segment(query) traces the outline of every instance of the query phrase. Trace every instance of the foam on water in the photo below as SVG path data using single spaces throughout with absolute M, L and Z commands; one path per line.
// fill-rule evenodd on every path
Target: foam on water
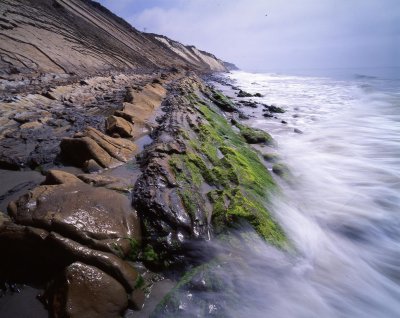
M 263 118 L 260 108 L 249 122 L 252 126 L 267 130 L 277 140 L 279 147 L 278 151 L 294 176 L 294 184 L 288 185 L 282 184 L 283 196 L 273 198 L 273 210 L 298 251 L 294 258 L 272 253 L 266 245 L 257 252 L 246 257 L 252 265 L 251 270 L 238 274 L 253 292 L 249 295 L 243 295 L 244 303 L 253 305 L 236 307 L 233 316 L 272 317 L 400 317 L 400 94 L 395 82 L 382 82 L 379 78 L 358 76 L 351 80 L 340 80 L 318 77 L 306 77 L 234 72 L 228 76 L 240 88 L 251 93 L 263 93 L 262 102 L 283 107 L 286 111 L 279 120 Z M 293 133 L 294 128 L 300 129 L 304 134 Z M 284 119 L 288 124 L 281 124 Z

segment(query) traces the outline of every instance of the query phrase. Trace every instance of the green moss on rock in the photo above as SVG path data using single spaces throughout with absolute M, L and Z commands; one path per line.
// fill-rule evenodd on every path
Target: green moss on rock
M 272 168 L 272 171 L 279 176 L 284 179 L 288 180 L 290 176 L 290 172 L 288 168 L 285 164 L 281 163 L 275 163 Z
M 280 158 L 279 155 L 278 155 L 274 153 L 266 153 L 262 155 L 264 160 L 268 162 L 272 162 L 272 163 L 276 162 L 281 159 Z
M 235 132 L 228 120 L 214 107 L 191 97 L 189 101 L 203 116 L 203 122 L 199 124 L 195 132 L 197 137 L 190 140 L 188 149 L 185 154 L 173 154 L 169 162 L 174 172 L 182 190 L 178 191 L 186 210 L 192 215 L 199 209 L 204 209 L 198 196 L 204 183 L 215 188 L 206 194 L 212 207 L 212 222 L 216 233 L 221 233 L 230 227 L 235 226 L 245 220 L 252 225 L 261 236 L 274 245 L 281 247 L 285 245 L 286 239 L 282 230 L 266 208 L 269 194 L 277 188 L 271 176 L 255 151 L 248 146 L 248 139 L 253 138 L 264 143 L 272 144 L 273 140 L 268 133 L 250 128 L 236 122 L 235 125 L 239 128 L 240 133 Z

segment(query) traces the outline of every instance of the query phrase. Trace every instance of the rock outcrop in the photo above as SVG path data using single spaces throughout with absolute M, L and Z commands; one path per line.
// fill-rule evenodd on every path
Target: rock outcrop
M 113 71 L 147 71 L 163 68 L 174 67 L 184 67 L 205 72 L 226 70 L 223 62 L 212 55 L 192 47 L 187 47 L 165 38 L 167 42 L 175 44 L 171 47 L 160 42 L 158 36 L 140 32 L 95 1 L 87 0 L 43 0 L 33 2 L 29 0 L 3 0 L 0 5 L 0 73 L 1 77 L 0 90 L 17 91 L 21 88 L 26 90 L 30 86 L 42 86 L 50 83 L 61 82 L 71 78 L 78 78 L 84 76 Z M 187 50 L 193 54 L 187 55 Z

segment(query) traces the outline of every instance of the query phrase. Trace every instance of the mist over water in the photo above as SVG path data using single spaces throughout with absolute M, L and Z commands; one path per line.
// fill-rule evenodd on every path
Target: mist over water
M 232 250 L 246 260 L 246 266 L 229 264 L 223 276 L 227 285 L 235 284 L 240 287 L 240 301 L 236 307 L 227 309 L 231 317 L 400 317 L 400 96 L 398 80 L 355 74 L 343 80 L 326 77 L 307 77 L 235 72 L 227 76 L 240 88 L 251 93 L 259 92 L 264 95 L 262 102 L 282 107 L 287 111 L 277 119 L 264 118 L 260 109 L 255 110 L 249 124 L 255 127 L 268 130 L 279 144 L 278 152 L 283 161 L 290 169 L 293 179 L 291 184 L 281 183 L 282 195 L 274 197 L 271 209 L 296 247 L 294 253 L 279 252 L 260 241 L 254 244 L 252 250 Z M 303 133 L 295 133 L 294 128 L 300 129 Z

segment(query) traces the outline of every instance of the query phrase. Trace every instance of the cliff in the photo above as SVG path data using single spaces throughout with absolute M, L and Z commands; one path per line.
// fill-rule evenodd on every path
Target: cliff
M 211 54 L 199 50 L 192 46 L 186 46 L 165 37 L 140 32 L 96 2 L 89 0 L 41 0 L 37 1 L 23 0 L 3 0 L 0 6 L 0 75 L 2 80 L 0 88 L 4 90 L 8 84 L 12 86 L 9 81 L 16 82 L 23 85 L 29 84 L 32 79 L 39 79 L 46 82 L 59 78 L 64 78 L 74 75 L 83 76 L 92 75 L 109 71 L 148 71 L 161 68 L 182 67 L 202 72 L 219 71 L 226 71 L 223 62 Z

